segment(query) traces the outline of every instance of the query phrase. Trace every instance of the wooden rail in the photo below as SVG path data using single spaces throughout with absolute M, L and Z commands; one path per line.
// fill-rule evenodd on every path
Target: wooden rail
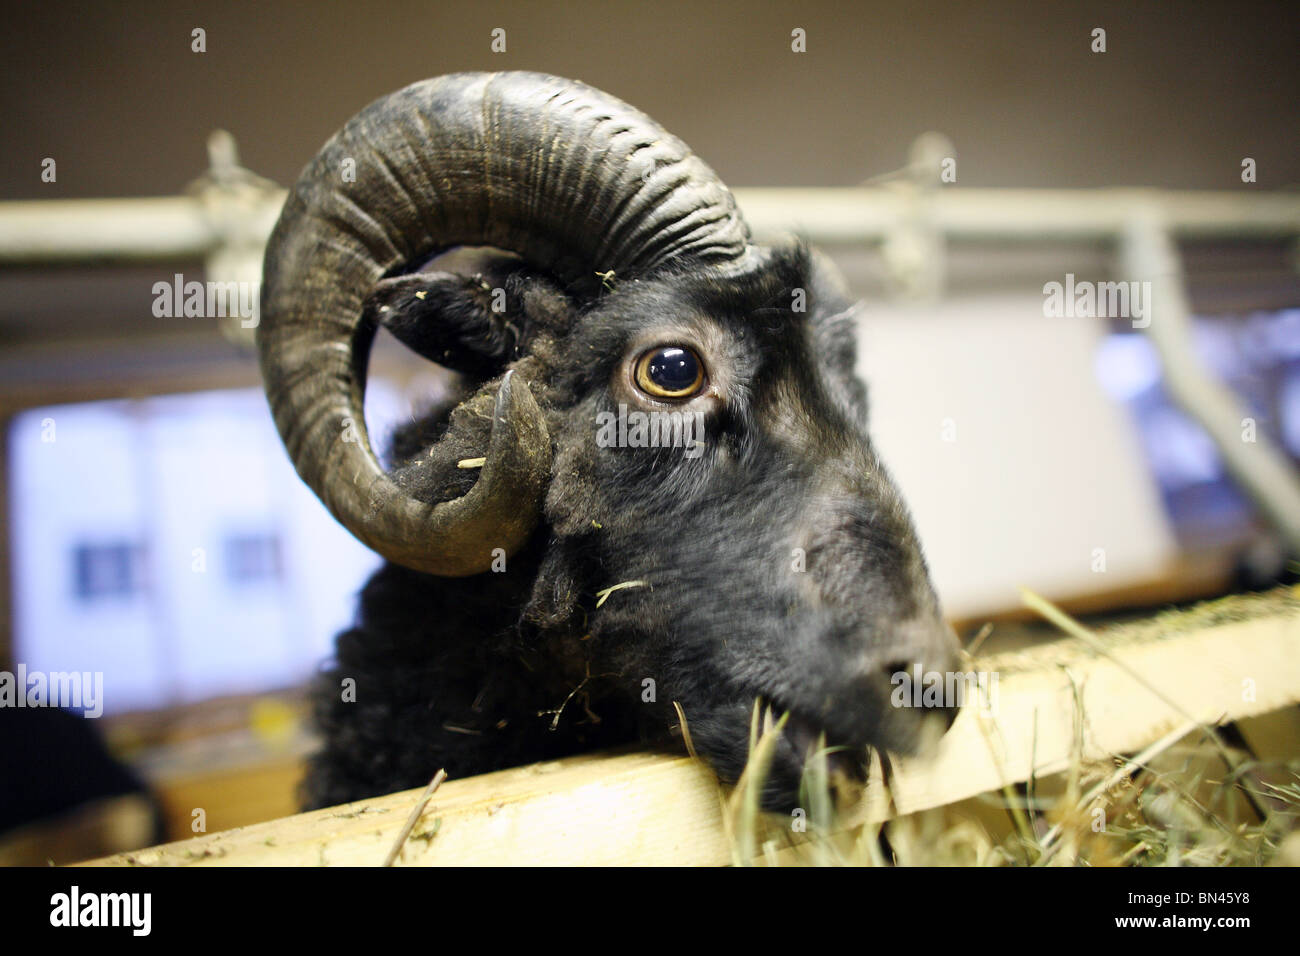
M 875 820 L 947 804 L 1015 782 L 1065 769 L 1072 759 L 1081 714 L 1083 755 L 1132 754 L 1192 719 L 1214 724 L 1266 713 L 1300 703 L 1300 591 L 1281 588 L 1266 595 L 1235 597 L 1101 632 L 1092 641 L 1068 638 L 1018 653 L 974 658 L 975 668 L 998 677 L 991 715 L 982 715 L 979 704 L 966 707 L 931 759 L 903 761 L 892 785 L 893 807 L 878 786 L 869 786 L 861 816 Z M 425 808 L 397 860 L 399 865 L 569 865 L 717 865 L 732 861 L 718 784 L 708 769 L 686 757 L 637 752 L 589 755 L 444 783 Z M 90 865 L 379 865 L 384 860 L 422 792 L 413 790 L 94 861 Z

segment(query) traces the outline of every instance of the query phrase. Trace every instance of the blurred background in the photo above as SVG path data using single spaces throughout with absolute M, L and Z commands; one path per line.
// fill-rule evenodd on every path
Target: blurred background
M 832 256 L 862 300 L 860 368 L 871 386 L 874 436 L 914 511 L 946 609 L 964 635 L 993 620 L 1011 642 L 1025 585 L 1080 613 L 1116 615 L 1295 579 L 1287 517 L 1300 452 L 1300 70 L 1297 7 L 1282 3 L 1182 4 L 664 3 L 648 6 L 529 1 L 479 4 L 56 4 L 12 9 L 0 47 L 6 67 L 0 143 L 0 671 L 102 673 L 102 698 L 81 706 L 94 720 L 0 706 L 0 862 L 57 862 L 287 815 L 310 736 L 301 688 L 352 618 L 355 593 L 379 561 L 338 527 L 293 473 L 266 411 L 245 321 L 159 309 L 157 285 L 208 279 L 256 283 L 261 246 L 282 194 L 328 136 L 367 102 L 417 79 L 457 70 L 532 69 L 578 78 L 631 102 L 682 138 L 723 176 L 760 235 L 799 231 Z M 381 436 L 444 387 L 440 372 L 381 339 L 366 405 L 372 435 Z M 1068 282 L 1150 282 L 1152 314 L 1050 315 L 1044 286 Z M 1166 379 L 1172 362 L 1210 383 L 1209 428 Z

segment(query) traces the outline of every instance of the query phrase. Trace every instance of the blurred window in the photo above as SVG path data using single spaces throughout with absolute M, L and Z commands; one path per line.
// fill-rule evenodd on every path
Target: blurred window
M 129 543 L 97 544 L 79 544 L 73 549 L 74 587 L 76 596 L 84 602 L 107 597 L 127 597 L 145 590 L 145 557 L 143 545 Z
M 271 534 L 246 534 L 227 537 L 225 541 L 225 567 L 228 580 L 237 584 L 279 580 L 281 573 L 280 548 L 279 538 Z
M 1098 378 L 1106 392 L 1126 405 L 1137 424 L 1147 459 L 1182 545 L 1192 549 L 1239 543 L 1248 536 L 1255 518 L 1253 505 L 1232 480 L 1214 444 L 1202 426 L 1176 405 L 1164 388 L 1161 362 L 1151 342 L 1141 333 L 1131 330 L 1116 331 L 1104 339 L 1095 358 Z M 1280 309 L 1233 316 L 1196 317 L 1192 326 L 1197 354 L 1205 369 L 1232 389 L 1245 409 L 1241 440 L 1266 437 L 1283 449 L 1300 466 L 1300 309 Z
M 301 684 L 331 654 L 335 635 L 354 620 L 356 594 L 380 560 L 340 527 L 293 471 L 260 390 L 247 389 L 35 408 L 15 416 L 9 430 L 9 527 L 13 574 L 15 657 L 31 672 L 102 672 L 104 713 L 160 708 L 227 694 L 255 693 Z M 392 385 L 375 378 L 367 389 L 366 415 L 372 434 L 381 436 L 411 412 Z

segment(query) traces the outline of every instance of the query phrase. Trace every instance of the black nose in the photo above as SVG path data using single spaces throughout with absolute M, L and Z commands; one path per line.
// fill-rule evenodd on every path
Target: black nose
M 833 744 L 855 747 L 868 746 L 904 753 L 924 751 L 952 725 L 961 706 L 971 700 L 953 632 L 938 618 L 898 620 L 865 628 L 857 623 L 824 630 L 811 646 L 822 653 L 808 655 L 816 670 L 808 668 L 795 696 L 785 697 L 786 706 L 822 727 Z
M 962 669 L 956 636 L 946 624 L 936 621 L 906 625 L 900 629 L 898 649 L 903 652 L 881 668 L 882 678 L 888 686 L 891 709 L 901 712 L 900 717 L 906 721 L 909 713 L 917 723 L 937 723 L 940 734 L 951 726 L 962 705 L 967 703 L 975 683 Z
M 956 688 L 960 671 L 955 670 L 956 662 L 944 662 L 940 667 L 916 658 L 916 660 L 897 660 L 880 668 L 879 677 L 889 686 L 891 701 L 895 707 L 906 707 L 939 713 L 951 710 L 952 714 L 948 719 L 949 725 L 962 701 L 953 699 L 957 696 L 951 688 Z

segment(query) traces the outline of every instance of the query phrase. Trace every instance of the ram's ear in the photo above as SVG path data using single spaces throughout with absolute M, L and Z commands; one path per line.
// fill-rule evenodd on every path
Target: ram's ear
M 387 329 L 400 341 L 420 355 L 449 369 L 478 377 L 489 377 L 498 373 L 504 365 L 514 359 L 522 336 L 524 320 L 518 295 L 508 295 L 505 283 L 495 286 L 481 276 L 470 277 L 446 272 L 423 272 L 379 280 L 363 304 L 366 317 Z
M 833 386 L 851 408 L 861 424 L 865 425 L 868 413 L 868 397 L 866 387 L 856 372 L 858 351 L 857 332 L 863 304 L 854 300 L 844 277 L 831 259 L 818 251 L 811 250 L 809 260 L 809 284 L 813 307 L 811 322 L 815 352 L 832 377 Z

